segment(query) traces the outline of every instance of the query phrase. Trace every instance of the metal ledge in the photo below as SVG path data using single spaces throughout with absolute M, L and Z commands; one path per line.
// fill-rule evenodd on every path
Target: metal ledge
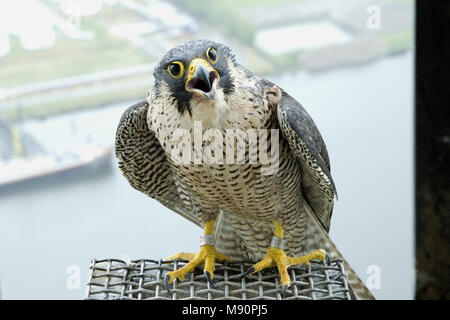
M 183 260 L 174 260 L 166 261 L 145 259 L 129 261 L 114 259 L 97 260 L 91 260 L 89 281 L 87 287 L 86 299 L 131 300 L 278 300 L 282 299 L 280 295 L 281 287 L 277 268 L 269 268 L 240 280 L 236 279 L 253 264 L 252 263 L 235 261 L 215 264 L 216 269 L 214 273 L 214 288 L 211 287 L 203 273 L 203 267 L 196 268 L 195 272 L 187 275 L 184 281 L 175 280 L 171 286 L 172 296 L 167 291 L 164 284 L 164 278 L 167 272 L 178 269 L 187 263 Z M 333 260 L 326 262 L 312 260 L 310 266 L 293 266 L 288 269 L 291 280 L 291 284 L 282 300 L 350 300 L 350 293 L 341 260 Z

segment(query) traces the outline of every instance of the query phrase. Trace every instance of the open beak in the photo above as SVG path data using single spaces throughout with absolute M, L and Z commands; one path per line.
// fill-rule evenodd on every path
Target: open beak
M 201 58 L 194 58 L 189 65 L 187 79 L 185 83 L 185 89 L 190 92 L 198 94 L 208 99 L 214 99 L 215 95 L 216 87 L 219 76 L 218 72 L 213 68 L 210 65 L 207 61 Z

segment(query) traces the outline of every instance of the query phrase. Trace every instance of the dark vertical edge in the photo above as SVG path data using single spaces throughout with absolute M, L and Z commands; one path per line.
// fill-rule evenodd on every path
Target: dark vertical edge
M 449 126 L 450 104 L 449 100 L 450 86 L 450 69 L 449 65 L 450 57 L 450 0 L 416 0 L 416 26 L 415 95 L 415 137 L 416 141 L 415 156 L 415 200 L 416 218 L 415 222 L 416 242 L 416 299 L 450 299 L 450 214 L 449 197 L 450 191 L 449 182 L 450 160 L 449 154 L 450 142 L 450 130 Z

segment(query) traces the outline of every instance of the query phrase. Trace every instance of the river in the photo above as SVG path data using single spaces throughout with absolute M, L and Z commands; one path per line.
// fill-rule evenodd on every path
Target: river
M 346 258 L 371 287 L 375 296 L 380 299 L 413 299 L 414 271 L 413 150 L 413 54 L 406 53 L 358 66 L 313 73 L 301 72 L 269 78 L 301 102 L 313 117 L 327 145 L 331 160 L 332 172 L 339 196 L 334 209 L 330 234 Z M 116 167 L 116 159 L 111 159 L 113 167 L 110 171 L 84 178 L 55 181 L 0 192 L 0 272 L 1 298 L 6 299 L 84 299 L 90 259 L 95 258 L 162 258 L 178 251 L 194 252 L 198 250 L 200 229 L 146 196 L 132 189 Z M 93 110 L 77 112 L 53 117 L 45 120 L 28 120 L 22 127 L 50 149 L 63 149 L 65 145 L 87 140 L 113 145 L 116 125 L 127 104 L 119 104 Z M 79 270 L 79 282 L 73 280 Z

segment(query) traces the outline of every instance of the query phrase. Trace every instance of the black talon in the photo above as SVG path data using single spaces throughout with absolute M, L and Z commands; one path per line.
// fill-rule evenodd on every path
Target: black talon
M 164 280 L 165 287 L 168 293 L 172 296 L 173 296 L 173 292 L 171 291 L 169 282 L 169 278 L 168 274 L 166 274 Z
M 204 273 L 207 280 L 213 289 L 215 289 L 215 287 L 210 275 L 209 271 L 205 271 Z
M 280 294 L 282 298 L 283 298 L 286 293 L 288 286 L 289 285 L 284 285 L 283 284 L 282 289 Z
M 253 266 L 251 267 L 237 278 L 237 280 L 241 280 L 242 279 L 251 273 L 252 273 L 256 270 L 255 269 Z
M 325 261 L 327 265 L 331 265 L 331 258 L 327 252 L 325 255 Z

